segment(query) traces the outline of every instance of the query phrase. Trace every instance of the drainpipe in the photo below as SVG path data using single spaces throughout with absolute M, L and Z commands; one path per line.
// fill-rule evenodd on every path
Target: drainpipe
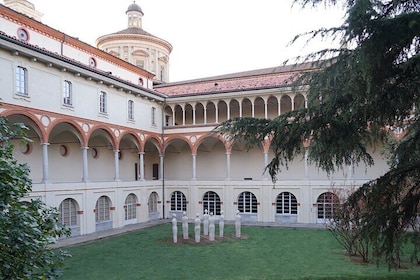
M 162 131 L 161 135 L 162 145 L 162 158 L 163 156 L 162 165 L 162 218 L 165 219 L 165 203 L 166 205 L 165 196 L 165 164 L 164 166 L 165 160 L 165 155 L 164 150 L 165 142 L 164 137 L 165 117 L 165 111 L 166 101 L 164 101 L 162 105 Z

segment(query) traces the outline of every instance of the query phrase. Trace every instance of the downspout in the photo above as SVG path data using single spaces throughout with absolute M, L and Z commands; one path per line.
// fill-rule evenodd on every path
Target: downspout
M 166 99 L 163 103 L 162 108 L 162 131 L 161 135 L 162 147 L 162 158 L 163 156 L 162 165 L 162 218 L 165 219 L 165 140 L 164 136 L 165 118 L 165 113 Z
M 64 48 L 64 43 L 66 40 L 66 34 L 64 34 L 63 40 L 61 42 L 61 56 L 65 55 L 63 54 Z

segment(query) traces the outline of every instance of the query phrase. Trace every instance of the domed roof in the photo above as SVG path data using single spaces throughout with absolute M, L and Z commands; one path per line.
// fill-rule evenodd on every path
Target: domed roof
M 135 0 L 128 8 L 126 12 L 127 13 L 131 11 L 135 11 L 139 12 L 143 14 L 141 7 L 135 3 Z

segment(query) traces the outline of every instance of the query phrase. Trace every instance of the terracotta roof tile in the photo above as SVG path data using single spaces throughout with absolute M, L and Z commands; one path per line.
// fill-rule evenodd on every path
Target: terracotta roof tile
M 292 79 L 300 72 L 314 68 L 310 62 L 305 64 L 293 65 L 289 65 L 270 68 L 255 70 L 199 79 L 180 82 L 170 83 L 155 86 L 155 90 L 170 97 L 220 93 L 242 91 L 260 89 L 275 88 L 289 86 Z

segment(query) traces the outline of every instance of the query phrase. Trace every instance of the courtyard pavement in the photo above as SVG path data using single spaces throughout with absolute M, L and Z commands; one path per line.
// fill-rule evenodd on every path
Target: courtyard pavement
M 96 232 L 90 234 L 60 239 L 54 244 L 51 245 L 52 248 L 57 248 L 66 247 L 83 243 L 95 241 L 100 240 L 105 238 L 122 234 L 129 232 L 138 230 L 159 225 L 171 223 L 171 219 L 160 219 L 154 220 L 148 222 L 129 225 L 119 228 L 104 231 Z M 301 223 L 289 224 L 283 224 L 271 222 L 241 222 L 242 226 L 252 226 L 271 227 L 294 228 L 303 228 L 322 229 L 326 229 L 325 224 L 305 224 Z M 225 225 L 234 225 L 236 221 L 231 221 L 225 220 Z M 192 224 L 195 222 L 191 219 L 188 223 Z

